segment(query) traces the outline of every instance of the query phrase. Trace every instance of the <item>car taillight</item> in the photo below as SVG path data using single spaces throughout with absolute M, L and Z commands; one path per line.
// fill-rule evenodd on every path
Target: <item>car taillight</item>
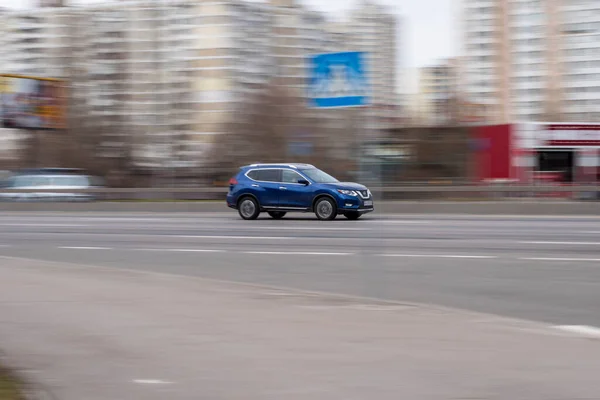
M 234 177 L 232 177 L 229 181 L 229 185 L 232 186 L 237 185 L 238 183 L 237 179 Z

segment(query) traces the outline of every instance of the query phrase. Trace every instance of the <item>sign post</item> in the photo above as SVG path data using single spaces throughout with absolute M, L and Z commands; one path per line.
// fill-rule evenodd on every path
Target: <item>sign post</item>
M 311 107 L 322 109 L 352 107 L 366 107 L 370 106 L 368 78 L 367 78 L 364 52 L 342 52 L 338 53 L 325 53 L 313 55 L 309 61 L 308 97 Z M 358 138 L 359 162 L 360 173 L 364 175 L 363 158 L 364 136 Z M 365 119 L 365 130 L 368 123 Z

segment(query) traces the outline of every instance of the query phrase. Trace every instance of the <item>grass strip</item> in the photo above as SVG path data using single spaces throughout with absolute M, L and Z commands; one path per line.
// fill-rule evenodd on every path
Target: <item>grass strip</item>
M 21 385 L 18 379 L 15 375 L 10 372 L 7 368 L 0 366 L 0 400 L 23 400 L 24 398 L 21 391 Z

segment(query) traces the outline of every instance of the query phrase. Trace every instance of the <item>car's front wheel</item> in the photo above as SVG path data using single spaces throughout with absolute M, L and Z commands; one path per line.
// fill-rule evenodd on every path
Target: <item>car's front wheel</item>
M 240 216 L 245 220 L 253 220 L 257 219 L 260 213 L 260 208 L 258 202 L 254 198 L 250 197 L 245 197 L 240 200 L 238 207 L 238 211 Z
M 268 212 L 269 216 L 270 216 L 274 219 L 282 219 L 286 214 L 286 212 Z
M 327 197 L 323 197 L 316 202 L 315 207 L 315 213 L 318 219 L 323 220 L 333 220 L 337 215 L 337 208 L 333 200 Z
M 361 216 L 362 215 L 358 212 L 348 212 L 344 214 L 345 217 L 350 220 L 358 220 Z

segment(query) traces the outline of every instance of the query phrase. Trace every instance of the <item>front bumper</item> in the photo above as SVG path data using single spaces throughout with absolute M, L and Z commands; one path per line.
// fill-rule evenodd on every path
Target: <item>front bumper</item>
M 370 207 L 368 208 L 340 208 L 338 209 L 338 213 L 353 212 L 357 212 L 361 214 L 364 214 L 369 213 L 375 211 L 374 207 Z
M 345 196 L 338 201 L 338 211 L 341 213 L 350 211 L 362 213 L 366 213 L 373 212 L 374 208 L 372 196 L 366 199 L 360 197 L 352 196 Z

